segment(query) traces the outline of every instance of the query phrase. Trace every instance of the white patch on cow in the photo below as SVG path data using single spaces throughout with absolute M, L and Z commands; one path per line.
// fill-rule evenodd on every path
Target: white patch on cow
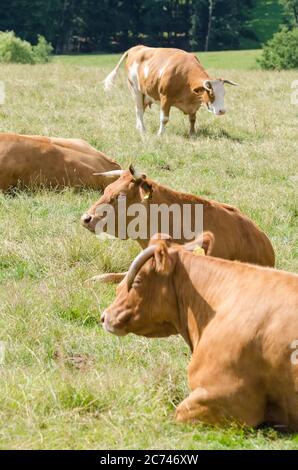
M 208 110 L 216 115 L 221 115 L 225 114 L 226 111 L 224 101 L 225 91 L 224 86 L 224 82 L 221 80 L 210 80 L 214 94 L 215 98 L 214 102 L 208 104 Z
M 129 76 L 130 80 L 133 85 L 134 89 L 140 91 L 139 80 L 138 72 L 139 66 L 139 64 L 135 61 L 129 68 Z
M 165 126 L 166 124 L 169 120 L 169 116 L 165 116 L 165 115 L 162 109 L 160 112 L 160 125 L 158 133 L 158 135 L 162 135 L 163 134 L 165 130 Z
M 165 64 L 164 66 L 160 68 L 159 73 L 159 77 L 160 79 L 163 74 L 165 70 L 166 66 Z
M 149 74 L 149 68 L 148 64 L 145 64 L 144 69 L 144 78 L 147 79 Z

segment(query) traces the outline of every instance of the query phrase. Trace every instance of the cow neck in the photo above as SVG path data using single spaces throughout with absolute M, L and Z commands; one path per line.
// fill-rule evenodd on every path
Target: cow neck
M 220 304 L 224 299 L 233 275 L 233 271 L 229 263 L 224 260 L 220 260 L 210 257 L 196 256 L 181 249 L 178 255 L 175 271 L 174 280 L 179 312 L 178 332 L 180 333 L 189 345 L 192 352 L 194 351 L 199 342 L 205 328 L 215 315 Z
M 150 200 L 150 204 L 174 204 L 172 203 L 181 204 L 190 204 L 194 203 L 201 204 L 207 206 L 211 205 L 209 201 L 198 196 L 186 193 L 182 193 L 174 190 L 166 186 L 160 185 L 152 181 L 149 182 L 152 186 L 152 196 Z

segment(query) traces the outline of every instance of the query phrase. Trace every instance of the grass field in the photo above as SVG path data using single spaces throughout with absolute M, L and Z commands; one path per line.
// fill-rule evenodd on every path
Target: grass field
M 66 190 L 60 193 L 41 191 L 35 193 L 21 192 L 14 196 L 0 195 L 0 340 L 6 343 L 5 363 L 0 367 L 0 447 L 14 449 L 36 448 L 113 449 L 137 448 L 170 449 L 287 449 L 298 448 L 298 435 L 282 435 L 271 429 L 254 431 L 232 427 L 225 430 L 202 426 L 176 425 L 173 419 L 175 407 L 188 393 L 186 369 L 190 354 L 181 337 L 153 340 L 130 336 L 121 339 L 104 333 L 98 325 L 99 310 L 104 308 L 114 299 L 114 286 L 85 287 L 84 281 L 99 272 L 125 270 L 139 249 L 134 242 L 99 241 L 79 225 L 80 216 L 100 194 L 93 191 L 77 192 Z M 297 214 L 297 125 L 298 109 L 290 102 L 291 82 L 298 77 L 296 72 L 263 72 L 246 66 L 247 52 L 243 52 L 234 63 L 231 59 L 237 53 L 225 53 L 209 56 L 212 74 L 238 81 L 242 86 L 227 88 L 226 101 L 229 111 L 224 118 L 216 118 L 203 111 L 199 112 L 197 137 L 187 139 L 188 123 L 186 117 L 174 109 L 163 139 L 156 137 L 159 111 L 157 106 L 145 115 L 148 134 L 142 139 L 135 130 L 134 110 L 122 71 L 113 93 L 105 97 L 100 83 L 116 62 L 116 56 L 65 57 L 45 66 L 1 65 L 0 79 L 6 82 L 7 100 L 0 110 L 0 130 L 24 133 L 83 138 L 116 159 L 125 167 L 131 162 L 155 179 L 172 187 L 236 205 L 258 223 L 270 237 L 276 250 L 278 268 L 298 272 Z M 77 365 L 72 359 L 74 354 L 80 355 L 82 362 Z M 162 169 L 169 164 L 170 171 Z
M 224 69 L 228 66 L 229 69 L 240 70 L 247 70 L 258 69 L 257 58 L 259 58 L 261 54 L 261 50 L 257 50 L 238 51 L 212 52 L 202 52 L 198 53 L 198 56 L 203 65 L 207 68 Z M 62 63 L 66 65 L 87 66 L 102 67 L 103 63 L 112 69 L 116 62 L 120 59 L 121 55 L 110 55 L 88 54 L 82 55 L 78 54 L 76 55 L 65 55 L 55 57 L 55 63 Z

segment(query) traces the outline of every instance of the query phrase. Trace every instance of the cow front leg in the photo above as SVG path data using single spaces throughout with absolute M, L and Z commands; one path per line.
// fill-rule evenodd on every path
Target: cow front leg
M 189 114 L 190 130 L 189 135 L 191 136 L 195 135 L 195 129 L 196 117 L 196 113 L 192 113 L 194 114 Z
M 202 388 L 198 388 L 191 392 L 189 396 L 178 406 L 176 410 L 175 417 L 177 422 L 200 422 L 213 425 L 218 424 L 223 424 L 224 418 L 216 408 L 210 404 L 207 390 Z
M 170 106 L 166 97 L 162 97 L 161 100 L 160 119 L 160 125 L 158 133 L 159 136 L 163 134 L 165 130 L 165 127 L 167 123 L 169 120 Z
M 242 387 L 236 386 L 224 386 L 217 388 L 212 387 L 212 392 L 204 388 L 197 388 L 177 407 L 176 414 L 176 418 L 177 422 L 200 422 L 213 425 L 223 425 L 233 421 L 239 424 L 254 427 L 264 422 L 265 414 L 265 403 L 264 396 L 257 387 Z

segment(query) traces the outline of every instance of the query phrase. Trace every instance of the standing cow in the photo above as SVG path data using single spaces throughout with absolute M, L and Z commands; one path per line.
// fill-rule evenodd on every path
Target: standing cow
M 107 77 L 104 82 L 105 91 L 110 90 L 113 85 L 119 69 L 123 61 L 127 58 L 126 67 L 129 87 L 135 100 L 136 110 L 136 128 L 141 132 L 145 132 L 143 117 L 145 109 L 153 103 L 159 101 L 161 105 L 159 135 L 163 134 L 165 126 L 168 121 L 171 107 L 175 107 L 189 115 L 190 127 L 190 134 L 194 134 L 195 130 L 196 113 L 203 104 L 211 112 L 217 115 L 224 115 L 226 111 L 224 103 L 224 84 L 238 85 L 230 80 L 218 79 L 212 79 L 204 69 L 195 55 L 178 49 L 166 48 L 154 48 L 138 45 L 125 52 L 115 68 Z

